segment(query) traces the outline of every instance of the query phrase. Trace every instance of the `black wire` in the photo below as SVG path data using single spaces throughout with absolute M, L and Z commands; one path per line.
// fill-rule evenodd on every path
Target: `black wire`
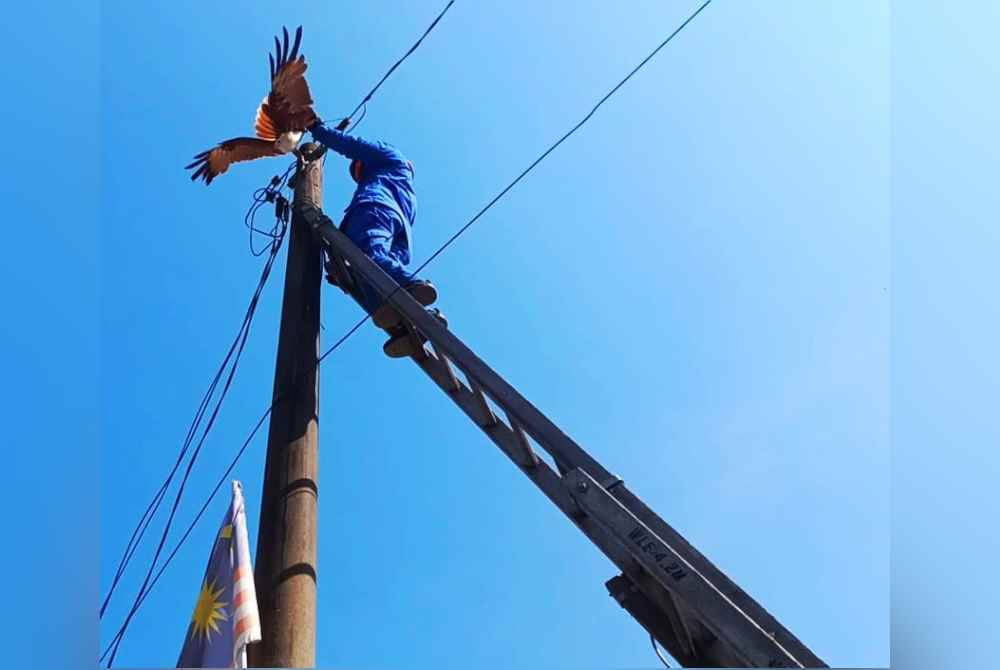
M 222 486 L 229 474 L 233 470 L 267 417 L 271 414 L 283 396 L 279 393 L 262 415 L 210 494 L 195 517 L 165 560 L 163 564 L 144 592 L 141 591 L 133 610 L 137 610 L 148 595 L 190 534 Z M 354 334 L 367 319 L 367 317 L 358 322 L 347 332 L 316 361 L 317 368 L 326 357 Z M 127 627 L 127 623 L 121 627 L 105 649 L 98 661 L 102 661 L 116 644 L 120 643 Z
M 203 398 L 190 427 L 176 462 L 153 499 L 149 504 L 133 532 L 108 592 L 98 615 L 101 619 L 119 582 L 153 518 L 158 510 L 167 489 L 183 459 L 198 428 L 217 385 L 229 362 L 236 348 L 239 338 L 239 334 L 232 344 Z M 246 321 L 244 316 L 244 323 L 240 328 L 241 333 Z
M 103 616 L 115 588 L 157 510 L 173 476 L 182 461 L 188 445 L 185 445 L 177 462 L 164 484 L 153 498 L 132 534 L 107 596 L 101 607 L 100 616 Z M 258 210 L 267 202 L 275 190 L 280 191 L 288 181 L 288 176 L 295 164 L 293 163 L 279 179 L 277 185 L 273 180 L 270 185 L 254 191 L 251 204 L 243 222 L 250 232 L 250 253 L 258 257 L 267 251 L 267 247 L 258 251 L 254 247 L 253 240 L 254 234 L 262 235 L 274 241 L 277 234 L 277 225 L 269 231 L 261 230 L 255 227 L 253 222 Z M 417 49 L 455 2 L 450 0 L 424 32 L 402 57 L 396 61 L 354 109 L 348 117 L 353 117 L 359 109 L 363 109 L 361 116 L 351 126 L 352 130 L 358 127 L 368 113 L 368 103 L 386 80 Z M 197 426 L 224 368 L 220 366 L 209 392 L 204 399 L 193 425 Z M 351 334 L 362 326 L 363 321 L 350 330 Z
M 272 269 L 288 224 L 276 216 L 276 222 L 272 232 L 272 242 L 269 246 L 271 252 L 266 262 L 256 289 L 249 305 L 239 332 L 200 406 L 177 461 L 137 526 L 138 534 L 134 531 L 112 585 L 101 609 L 102 616 L 112 594 L 160 504 L 170 483 L 191 444 L 217 385 L 231 358 L 232 362 L 225 384 L 184 474 L 169 517 L 146 578 L 126 619 L 116 638 L 115 648 L 109 661 L 110 667 L 124 631 L 147 592 L 150 575 L 155 568 L 167 536 L 188 478 L 208 434 L 212 427 L 231 384 L 248 337 L 251 325 L 261 294 Z M 280 191 L 284 186 L 291 168 L 280 177 L 276 177 L 264 190 L 274 193 L 276 198 L 282 198 Z M 256 201 L 251 210 L 260 209 Z
M 477 221 L 519 182 L 560 145 L 588 121 L 602 105 L 694 19 L 713 0 L 706 0 L 703 4 L 651 52 L 617 84 L 597 102 L 587 115 L 547 149 L 455 233 L 412 273 L 417 275 Z M 348 336 L 354 332 L 369 319 L 371 315 L 366 315 L 348 331 Z M 320 357 L 319 363 L 336 349 L 347 338 L 343 338 Z M 398 285 L 385 299 L 387 301 L 403 288 Z
M 186 443 L 178 460 L 164 484 L 153 499 L 137 525 L 129 541 L 110 589 L 100 610 L 100 617 L 104 613 L 114 590 L 160 504 L 172 478 L 180 464 L 189 445 Z M 294 162 L 281 177 L 276 190 L 274 182 L 268 186 L 257 190 L 252 194 L 253 201 L 243 221 L 250 232 L 250 239 L 249 243 L 251 254 L 258 256 L 266 252 L 269 247 L 257 251 L 254 247 L 253 238 L 255 234 L 263 235 L 274 241 L 278 235 L 277 226 L 270 231 L 261 230 L 254 226 L 254 218 L 258 210 L 269 200 L 268 196 L 284 187 L 290 172 L 295 166 Z M 364 119 L 367 113 L 367 103 L 388 78 L 420 45 L 455 2 L 450 0 L 420 37 L 401 58 L 396 61 L 352 112 L 348 118 L 353 117 L 359 109 L 363 109 L 361 117 L 352 123 L 351 130 L 355 129 Z M 193 427 L 196 430 L 207 404 L 224 369 L 225 361 L 212 383 L 210 389 L 199 408 Z M 361 321 L 351 330 L 351 334 L 365 322 Z
M 364 104 L 368 102 L 389 76 L 414 52 L 424 39 L 434 28 L 440 20 L 453 4 L 455 0 L 450 0 L 448 3 L 413 46 L 391 67 L 368 94 L 363 99 L 347 118 L 352 118 Z
M 107 665 L 110 669 L 113 663 L 125 631 L 137 611 L 150 582 L 152 574 L 164 546 L 190 474 L 207 437 L 213 426 L 235 375 L 240 357 L 248 339 L 252 317 L 281 245 L 283 235 L 272 244 L 273 253 L 268 258 L 256 291 L 251 301 L 250 316 L 240 336 L 238 349 L 220 395 L 191 457 L 179 486 L 159 543 L 143 583 L 129 612 L 121 628 Z
M 107 667 L 112 665 L 119 644 L 127 627 L 149 589 L 150 576 L 155 568 L 167 537 L 188 479 L 198 456 L 221 408 L 222 403 L 235 375 L 238 358 L 231 368 L 221 395 L 217 402 L 212 414 L 192 455 L 178 489 L 172 508 L 152 562 L 134 603 L 119 632 L 116 636 L 116 641 Z M 253 301 L 254 309 L 260 292 L 273 264 L 275 256 L 273 254 L 269 259 L 258 290 Z M 241 334 L 237 355 L 241 355 L 249 333 L 249 326 Z M 275 247 L 279 246 L 276 242 Z
M 155 511 L 167 488 L 169 481 L 169 477 L 164 482 L 147 507 L 132 533 L 121 558 L 113 580 L 99 610 L 99 621 L 103 616 L 112 596 L 124 572 L 153 517 Z
M 548 148 L 455 233 L 412 273 L 418 274 L 447 248 L 552 152 L 590 119 L 600 107 L 694 19 L 713 0 L 706 1 L 605 95 L 598 101 L 586 116 Z M 349 334 L 355 332 L 371 315 L 367 315 L 350 329 Z M 343 340 L 343 338 L 320 357 L 320 362 L 336 348 Z M 386 301 L 403 287 L 398 286 L 386 297 Z
M 713 0 L 707 0 L 616 85 L 600 99 L 585 117 L 555 142 L 503 189 L 415 270 L 413 274 L 418 274 L 480 218 L 518 183 L 560 145 L 588 121 L 600 107 L 667 44 L 689 24 Z M 317 359 L 317 367 L 359 329 L 372 315 L 367 314 L 356 323 L 335 343 Z M 281 396 L 274 399 L 251 433 L 226 472 L 230 472 L 236 464 L 262 423 L 273 410 Z M 183 538 L 168 558 L 157 577 L 161 574 L 183 543 Z M 203 512 L 217 492 L 220 484 L 211 494 L 202 509 Z M 186 532 L 184 538 L 189 534 L 202 513 L 199 514 Z M 386 301 L 403 287 L 398 286 L 386 297 Z M 359 109 L 371 96 L 371 92 L 358 107 Z M 406 56 L 419 45 L 419 40 Z M 424 36 L 434 27 L 433 23 Z M 451 6 L 452 0 L 445 9 Z
M 362 112 L 360 117 L 352 123 L 348 129 L 345 132 L 349 133 L 354 131 L 361 123 L 367 115 L 367 104 L 363 102 Z
M 254 427 L 208 497 L 195 517 L 167 557 L 159 570 L 137 602 L 136 609 L 141 605 L 175 556 L 209 506 L 263 424 L 282 398 L 283 394 L 279 393 L 259 419 Z M 317 362 L 317 368 L 324 358 L 352 335 L 366 320 L 362 320 L 340 338 Z M 105 658 L 114 645 L 120 642 L 125 632 L 126 626 L 122 626 L 107 646 L 99 659 L 99 662 Z
M 560 145 L 588 121 L 601 106 L 650 60 L 703 10 L 713 0 L 707 0 L 645 58 L 623 79 L 604 96 L 597 103 L 586 116 L 555 142 L 524 170 L 506 187 L 501 191 L 467 223 L 463 226 L 423 263 L 414 273 L 417 274 L 448 247 L 509 191 Z
M 252 256 L 259 257 L 269 250 L 269 246 L 257 251 L 254 247 L 254 233 L 261 235 L 272 241 L 276 238 L 280 224 L 277 220 L 270 231 L 261 230 L 254 226 L 254 219 L 258 210 L 266 204 L 274 201 L 287 183 L 290 174 L 296 166 L 297 162 L 292 162 L 283 174 L 272 179 L 268 185 L 257 189 L 252 195 L 252 203 L 244 218 L 244 224 L 250 232 L 249 246 Z
M 112 596 L 129 563 L 137 550 L 140 542 L 159 507 L 172 479 L 180 465 L 202 420 L 220 379 L 235 351 L 242 331 L 249 327 L 249 321 L 253 319 L 252 304 L 245 315 L 239 331 L 201 401 L 191 424 L 176 462 L 158 491 L 148 505 L 132 533 L 123 554 L 109 590 L 102 603 L 99 613 L 99 620 L 103 617 Z M 292 163 L 282 176 L 274 178 L 268 186 L 258 189 L 255 193 L 279 193 L 284 186 L 295 163 Z M 255 196 L 255 201 L 247 215 L 252 230 L 253 216 L 259 208 L 259 204 L 268 201 L 263 195 L 259 198 Z M 274 241 L 276 237 L 275 233 L 282 223 L 276 220 L 275 226 L 268 235 Z M 253 251 L 251 238 L 251 253 Z
M 139 600 L 138 605 L 142 604 L 194 528 L 218 492 L 264 422 L 273 410 L 274 404 L 262 415 L 233 460 L 222 476 L 210 495 L 167 557 L 165 561 Z M 107 646 L 99 659 L 99 662 L 105 658 L 113 646 L 123 637 L 125 630 L 123 625 Z

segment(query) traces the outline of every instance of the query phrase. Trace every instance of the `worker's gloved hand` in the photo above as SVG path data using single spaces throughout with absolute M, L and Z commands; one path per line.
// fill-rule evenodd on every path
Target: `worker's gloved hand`
M 307 125 L 305 129 L 311 132 L 315 128 L 319 126 L 323 125 L 323 120 L 317 115 L 315 115 L 313 120 Z
M 350 118 L 345 118 L 336 126 L 336 130 L 343 132 L 347 129 L 350 124 L 351 120 Z

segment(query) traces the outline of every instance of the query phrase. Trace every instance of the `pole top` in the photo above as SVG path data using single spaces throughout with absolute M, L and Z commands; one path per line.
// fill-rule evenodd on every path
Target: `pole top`
M 327 150 L 326 146 L 316 142 L 308 142 L 303 144 L 298 148 L 297 153 L 300 163 L 308 163 L 321 159 Z
M 289 183 L 294 190 L 293 204 L 298 209 L 305 204 L 309 204 L 321 210 L 322 204 L 323 165 L 322 158 L 327 150 L 324 144 L 309 142 L 301 145 L 296 151 L 298 162 L 296 171 Z

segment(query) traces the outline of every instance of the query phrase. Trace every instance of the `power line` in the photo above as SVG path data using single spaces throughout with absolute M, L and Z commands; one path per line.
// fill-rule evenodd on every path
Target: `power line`
M 190 474 L 210 431 L 214 424 L 235 375 L 240 356 L 245 346 L 249 333 L 249 318 L 239 336 L 237 352 L 220 395 L 185 470 L 159 542 L 143 582 L 121 628 L 121 635 L 116 636 L 118 640 L 115 644 L 108 662 L 108 668 L 112 665 L 122 636 L 127 628 L 147 591 L 150 580 L 164 546 Z M 266 264 L 258 290 L 253 299 L 251 309 L 255 311 L 257 301 L 272 267 L 281 240 L 275 242 L 275 255 L 271 256 Z
M 182 461 L 196 433 L 218 384 L 237 347 L 242 332 L 248 325 L 248 321 L 252 319 L 252 312 L 248 309 L 239 330 L 200 403 L 174 466 L 147 507 L 132 533 L 107 594 L 100 609 L 99 618 L 103 617 L 110 600 L 127 566 L 138 547 L 145 532 L 159 508 L 166 491 Z M 268 193 L 273 193 L 282 188 L 294 163 L 281 177 L 275 177 L 269 185 L 257 190 L 254 195 L 254 202 L 247 214 L 249 221 L 248 226 L 253 234 L 252 218 L 260 204 L 267 201 Z M 274 229 L 270 234 L 260 230 L 273 238 Z
M 239 345 L 234 359 L 219 397 L 189 461 L 179 485 L 174 501 L 149 568 L 133 604 L 122 626 L 122 635 L 131 621 L 147 588 L 167 538 L 182 497 L 187 482 L 203 446 L 214 424 L 233 379 L 250 331 L 252 313 L 240 335 Z M 255 311 L 257 303 L 276 256 L 281 239 L 274 242 L 275 253 L 269 257 L 253 300 L 251 310 Z M 119 640 L 112 651 L 108 663 L 108 668 L 112 666 L 121 639 L 119 635 Z
M 210 494 L 190 524 L 169 554 L 163 564 L 137 603 L 140 606 L 180 549 L 236 465 L 265 421 L 285 394 L 279 393 L 259 419 Z M 125 629 L 123 625 L 119 630 L 99 658 L 99 662 L 105 658 L 111 649 L 124 635 Z M 365 321 L 361 321 L 343 335 L 331 349 L 331 351 L 352 335 Z M 317 361 L 317 367 L 322 361 L 322 357 Z
M 560 145 L 586 123 L 603 104 L 615 93 L 637 72 L 693 20 L 712 0 L 707 0 L 647 56 L 623 79 L 603 97 L 596 104 L 587 115 L 547 149 L 496 196 L 450 238 L 415 271 L 416 274 L 432 261 L 469 228 L 498 201 Z
M 101 609 L 102 616 L 124 571 L 135 552 L 142 537 L 163 500 L 167 489 L 190 447 L 217 385 L 228 364 L 229 371 L 218 399 L 186 468 L 159 543 L 142 585 L 114 643 L 108 667 L 113 661 L 123 634 L 147 591 L 151 576 L 161 553 L 193 466 L 216 419 L 232 382 L 248 337 L 258 303 L 279 251 L 287 228 L 288 206 L 280 191 L 286 183 L 291 167 L 280 177 L 275 177 L 269 185 L 255 192 L 254 203 L 251 208 L 249 227 L 253 235 L 252 216 L 263 202 L 271 201 L 276 203 L 276 221 L 272 232 L 258 231 L 271 237 L 270 252 L 238 333 L 201 404 L 176 462 L 154 498 L 133 534 L 108 594 Z
M 622 80 L 598 102 L 586 116 L 544 152 L 495 197 L 463 226 L 423 263 L 414 272 L 419 273 L 495 204 L 557 147 L 591 118 L 598 108 L 668 43 L 688 25 L 712 0 L 707 0 L 662 42 Z M 318 358 L 317 367 L 349 338 L 369 319 L 371 315 L 365 315 Z M 260 422 L 273 410 L 280 398 L 274 399 L 271 405 L 266 411 Z M 246 442 L 237 456 L 237 461 L 246 447 Z M 251 434 L 251 439 L 259 427 L 260 421 Z M 393 293 L 400 290 L 398 287 Z M 206 505 L 210 502 L 213 493 Z
M 240 337 L 238 335 L 213 380 L 200 405 L 179 456 L 177 461 L 137 524 L 127 544 L 108 593 L 105 598 L 100 609 L 99 618 L 103 616 L 109 603 L 110 599 L 149 525 L 160 506 L 172 479 L 180 465 L 198 427 L 210 400 Z M 258 256 L 267 251 L 268 246 L 258 252 L 253 245 L 253 237 L 255 233 L 264 235 L 272 240 L 270 247 L 272 256 L 266 265 L 268 273 L 275 254 L 275 240 L 280 247 L 280 240 L 277 236 L 277 225 L 270 231 L 258 230 L 253 224 L 253 219 L 258 209 L 266 202 L 272 202 L 274 186 L 278 192 L 284 185 L 290 171 L 295 164 L 293 163 L 281 177 L 275 177 L 269 186 L 263 187 L 254 192 L 254 201 L 245 217 L 244 222 L 250 233 L 250 250 L 253 255 Z M 361 117 L 354 122 L 352 129 L 357 127 L 364 118 L 367 111 L 367 103 L 395 70 L 413 53 L 436 26 L 444 15 L 455 2 L 450 0 L 444 8 L 407 52 L 395 62 L 363 99 L 349 116 L 353 117 L 360 108 L 364 110 Z M 143 601 L 148 590 L 144 588 L 137 594 L 135 602 L 125 622 L 112 643 L 115 649 L 109 662 L 109 668 L 129 621 L 132 617 L 137 606 Z M 193 528 L 194 524 L 199 519 L 205 508 L 203 507 L 176 547 L 171 553 L 154 580 L 149 584 L 148 588 L 152 586 Z M 162 547 L 162 540 L 152 564 L 150 571 L 155 568 L 155 563 Z M 173 518 L 173 510 L 164 533 L 165 538 Z M 346 339 L 363 324 L 359 323 L 341 341 Z M 206 502 L 206 508 L 218 489 L 218 485 Z M 110 644 L 99 660 L 103 660 L 111 648 Z M 273 410 L 274 402 L 265 414 L 261 421 Z M 199 444 L 198 451 L 207 434 L 207 430 Z M 244 327 L 249 329 L 249 323 L 245 318 Z M 247 445 L 240 449 L 239 456 L 243 453 Z M 193 463 L 193 456 L 188 468 L 188 473 Z M 227 472 L 236 464 L 235 459 Z M 187 478 L 187 472 L 184 478 L 185 483 Z M 252 303 L 256 303 L 256 296 Z M 221 399 L 217 407 L 221 405 Z M 147 582 L 149 577 L 147 573 Z
M 191 523 L 168 555 L 163 564 L 139 599 L 137 606 L 141 606 L 168 566 L 207 509 L 218 492 L 264 422 L 273 410 L 274 404 L 264 412 L 228 467 L 225 471 Z M 126 627 L 122 626 L 102 653 L 99 662 L 103 660 L 111 650 L 114 645 L 118 644 L 125 632 Z
M 419 273 L 465 232 L 551 153 L 585 124 L 607 100 L 611 97 L 713 1 L 707 0 L 680 25 L 607 93 L 603 96 L 583 118 L 549 147 L 468 221 L 415 270 L 414 274 Z M 420 39 L 389 71 L 348 118 L 349 118 L 368 101 L 381 84 L 401 62 L 413 52 L 423 39 L 433 28 L 455 0 L 451 0 L 445 8 Z M 372 316 L 367 313 L 317 359 L 317 367 L 358 330 Z M 222 479 L 233 469 L 263 422 L 281 399 L 280 396 L 275 398 L 260 419 L 230 465 Z M 176 553 L 216 494 L 221 485 L 217 485 L 184 535 L 175 547 L 157 575 L 157 580 Z M 397 287 L 386 299 L 386 301 L 402 288 Z M 116 637 L 119 641 L 125 630 L 121 630 Z M 137 604 L 141 604 L 148 591 Z
M 352 112 L 346 118 L 352 118 L 372 97 L 375 93 L 386 80 L 420 45 L 454 3 L 455 0 L 450 0 L 447 4 L 421 36 L 400 59 L 397 60 L 383 76 L 374 87 L 362 100 Z
M 254 248 L 253 242 L 255 234 L 263 236 L 273 241 L 278 237 L 284 212 L 276 212 L 275 222 L 270 231 L 261 230 L 255 227 L 254 221 L 257 211 L 267 203 L 276 202 L 277 197 L 285 186 L 292 171 L 297 166 L 297 161 L 293 161 L 282 175 L 273 177 L 269 184 L 254 191 L 252 195 L 252 203 L 244 218 L 244 224 L 250 233 L 249 246 L 251 254 L 255 256 L 261 256 L 269 250 L 270 244 L 259 251 Z
M 367 115 L 367 104 L 363 103 L 362 109 L 361 116 L 353 121 L 350 126 L 345 132 L 349 133 L 355 131 Z
M 190 426 L 175 464 L 148 505 L 132 533 L 124 551 L 111 584 L 99 611 L 99 619 L 103 617 L 111 598 L 151 522 L 159 508 L 172 480 L 176 473 L 199 427 L 218 384 L 237 348 L 241 333 L 248 328 L 253 316 L 252 308 L 248 308 L 239 330 L 202 399 Z M 252 235 L 256 232 L 275 240 L 281 222 L 277 221 L 270 232 L 256 229 L 253 225 L 253 219 L 260 206 L 269 201 L 274 201 L 276 195 L 284 186 L 295 163 L 292 163 L 282 176 L 274 177 L 270 184 L 255 191 L 253 197 L 254 201 L 247 213 L 244 223 L 250 229 L 251 239 L 250 245 L 251 251 L 255 256 L 262 255 L 253 249 Z M 252 300 L 251 307 L 255 304 Z
M 418 274 L 464 233 L 528 174 L 560 145 L 584 125 L 608 99 L 612 96 L 695 18 L 713 0 L 706 0 L 695 11 L 606 94 L 597 102 L 587 115 L 549 147 L 468 221 L 415 270 L 413 274 Z M 327 350 L 318 360 L 318 365 L 369 319 L 371 315 L 367 315 L 360 320 L 336 343 Z M 403 287 L 398 287 L 385 299 L 388 300 Z

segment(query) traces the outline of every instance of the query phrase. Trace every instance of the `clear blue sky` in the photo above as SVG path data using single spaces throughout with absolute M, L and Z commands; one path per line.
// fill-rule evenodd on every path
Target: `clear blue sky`
M 996 297 L 1000 276 L 1000 230 L 998 226 L 1000 155 L 1000 103 L 995 82 L 1000 81 L 1000 4 L 981 0 L 962 5 L 896 2 L 893 9 L 892 146 L 893 287 L 892 332 L 893 545 L 892 552 L 893 667 L 955 670 L 995 664 L 997 629 L 996 603 L 1000 600 L 998 514 L 1000 510 L 1000 424 L 997 420 L 1000 314 Z
M 427 269 L 456 333 L 832 666 L 886 666 L 889 641 L 889 16 L 887 3 L 738 3 L 717 0 L 580 131 Z M 302 22 L 311 83 L 321 116 L 347 113 L 445 3 L 256 4 L 237 11 L 224 5 L 107 2 L 102 16 L 102 132 L 117 148 L 103 153 L 101 252 L 102 447 L 100 516 L 101 590 L 106 589 L 129 531 L 175 456 L 194 409 L 246 306 L 261 261 L 248 255 L 242 217 L 251 193 L 287 161 L 237 166 L 207 189 L 190 183 L 180 166 L 217 140 L 247 132 L 267 82 L 266 53 L 274 30 Z M 322 366 L 318 664 L 327 667 L 402 668 L 655 668 L 647 637 L 603 589 L 615 569 L 410 363 L 383 358 L 381 332 L 367 326 Z M 423 260 L 698 6 L 696 2 L 566 3 L 470 3 L 459 0 L 427 42 L 381 89 L 358 133 L 397 144 L 417 165 L 416 261 Z M 235 386 L 192 477 L 178 519 L 185 526 L 269 400 L 283 265 L 266 292 Z M 123 667 L 174 664 L 216 527 L 228 500 L 217 501 L 133 622 L 117 662 Z M 261 434 L 234 473 L 244 482 L 254 542 L 264 448 Z M 338 290 L 323 296 L 324 343 L 329 344 L 360 316 Z M 352 190 L 345 163 L 327 160 L 326 210 L 339 212 Z M 107 640 L 139 582 L 132 571 L 106 617 L 101 642 Z

